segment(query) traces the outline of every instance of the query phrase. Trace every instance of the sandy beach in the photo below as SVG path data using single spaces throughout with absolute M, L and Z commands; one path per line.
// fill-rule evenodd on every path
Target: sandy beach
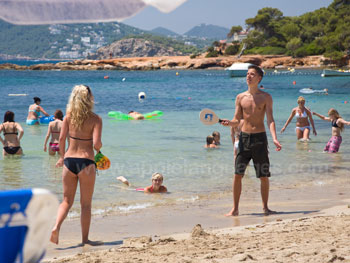
M 100 246 L 79 246 L 80 237 L 79 220 L 68 220 L 62 227 L 60 244 L 56 246 L 50 244 L 44 262 L 166 262 L 235 262 L 246 261 L 269 262 L 350 262 L 350 250 L 348 245 L 350 225 L 350 195 L 346 191 L 346 186 L 334 186 L 326 189 L 321 186 L 309 186 L 304 188 L 278 189 L 271 189 L 270 207 L 278 212 L 276 215 L 264 216 L 261 210 L 260 198 L 258 188 L 254 194 L 243 193 L 241 203 L 240 216 L 227 218 L 222 215 L 229 210 L 232 202 L 230 194 L 226 193 L 197 201 L 192 204 L 187 204 L 162 207 L 157 207 L 134 213 L 94 217 L 92 221 L 91 235 L 92 240 L 98 240 L 105 243 Z

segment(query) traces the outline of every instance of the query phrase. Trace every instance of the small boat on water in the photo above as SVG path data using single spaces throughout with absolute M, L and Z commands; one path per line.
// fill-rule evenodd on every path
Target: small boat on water
M 316 89 L 316 90 L 312 88 L 305 88 L 301 89 L 298 91 L 304 94 L 321 94 L 328 95 L 328 89 L 322 89 L 324 90 Z
M 340 76 L 350 76 L 350 70 L 338 70 L 324 69 L 321 75 L 323 77 Z
M 248 71 L 248 67 L 254 64 L 248 63 L 234 63 L 229 67 L 225 69 L 225 70 L 229 71 L 230 77 L 244 77 L 246 76 Z

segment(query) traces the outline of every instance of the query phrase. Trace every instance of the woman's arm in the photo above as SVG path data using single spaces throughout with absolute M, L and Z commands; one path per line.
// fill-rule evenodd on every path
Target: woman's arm
M 290 115 L 285 124 L 281 130 L 280 132 L 283 133 L 293 118 L 294 118 L 296 110 L 294 109 L 293 109 Z
M 4 146 L 5 143 L 1 135 L 0 137 L 0 141 Z M 3 126 L 1 123 L 0 128 L 0 135 L 3 130 Z
M 345 119 L 339 118 L 338 117 L 337 124 L 340 123 L 346 125 L 348 125 L 349 127 L 350 123 L 349 121 L 347 121 L 343 120 Z
M 61 167 L 63 166 L 65 151 L 65 144 L 67 136 L 69 129 L 68 121 L 69 117 L 67 116 L 66 117 L 63 121 L 61 130 L 59 140 L 59 151 L 60 157 L 56 164 L 56 167 Z
M 312 112 L 312 114 L 317 116 L 323 120 L 327 121 L 331 121 L 332 120 L 328 117 L 322 115 L 315 112 Z
M 47 143 L 51 134 L 51 128 L 52 124 L 50 123 L 48 127 L 48 129 L 45 139 L 44 146 L 44 150 L 46 153 L 47 149 Z
M 40 112 L 41 112 L 46 116 L 51 116 L 40 106 L 38 106 Z
M 96 122 L 93 129 L 93 145 L 96 152 L 99 152 L 102 147 L 102 143 L 101 139 L 102 133 L 102 120 L 97 114 L 96 116 Z
M 317 134 L 314 123 L 312 116 L 312 114 L 310 110 L 306 108 L 306 111 L 308 116 L 313 130 L 313 134 L 316 136 Z
M 19 131 L 19 137 L 18 135 L 19 142 L 21 140 L 24 134 L 24 131 L 22 127 L 19 123 L 15 123 L 17 131 Z

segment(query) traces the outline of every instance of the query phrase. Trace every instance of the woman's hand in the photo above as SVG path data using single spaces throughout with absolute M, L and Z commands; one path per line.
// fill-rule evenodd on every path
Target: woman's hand
M 48 151 L 47 150 L 47 146 L 45 144 L 44 148 L 44 152 Z
M 285 130 L 287 128 L 283 127 L 280 132 L 282 134 Z
M 56 168 L 61 167 L 63 167 L 64 161 L 63 157 L 60 157 L 56 164 Z

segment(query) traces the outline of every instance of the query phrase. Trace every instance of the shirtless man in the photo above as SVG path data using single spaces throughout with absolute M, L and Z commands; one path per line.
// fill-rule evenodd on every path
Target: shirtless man
M 242 187 L 242 180 L 247 165 L 252 158 L 253 160 L 257 178 L 261 180 L 261 194 L 264 214 L 268 215 L 275 212 L 268 209 L 269 185 L 269 181 L 270 173 L 269 168 L 268 145 L 264 123 L 264 117 L 266 113 L 267 123 L 271 133 L 277 151 L 280 151 L 282 147 L 277 138 L 275 124 L 273 116 L 273 104 L 272 97 L 267 93 L 257 87 L 263 77 L 263 72 L 260 67 L 253 65 L 248 68 L 246 80 L 248 86 L 248 90 L 236 96 L 235 114 L 233 120 L 224 120 L 220 123 L 225 126 L 237 127 L 242 119 L 244 120 L 239 139 L 239 147 L 235 163 L 235 174 L 233 182 L 233 208 L 226 216 L 239 216 L 239 203 Z

